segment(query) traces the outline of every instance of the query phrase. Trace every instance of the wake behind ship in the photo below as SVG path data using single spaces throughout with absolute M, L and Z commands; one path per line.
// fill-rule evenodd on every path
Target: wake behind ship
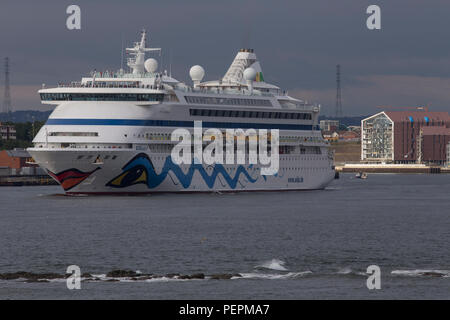
M 334 177 L 333 156 L 318 127 L 319 106 L 289 96 L 277 86 L 265 82 L 261 66 L 252 49 L 241 49 L 221 80 L 202 82 L 205 73 L 201 65 L 190 68 L 190 76 L 194 84 L 190 86 L 175 79 L 166 72 L 159 72 L 158 61 L 152 58 L 145 60 L 145 53 L 161 49 L 146 47 L 146 34 L 143 30 L 140 42 L 125 50 L 131 55 L 127 63 L 129 70 L 94 72 L 80 81 L 52 88 L 39 90 L 42 104 L 57 105 L 46 123 L 33 140 L 34 147 L 27 149 L 38 164 L 42 167 L 60 184 L 67 194 L 134 194 L 160 192 L 217 192 L 297 190 L 323 189 Z M 194 120 L 203 122 L 203 128 L 218 128 L 224 132 L 228 128 L 256 129 L 279 129 L 279 171 L 273 175 L 261 175 L 261 165 L 245 164 L 177 164 L 172 161 L 171 151 L 176 142 L 171 140 L 171 133 L 179 127 L 194 132 Z

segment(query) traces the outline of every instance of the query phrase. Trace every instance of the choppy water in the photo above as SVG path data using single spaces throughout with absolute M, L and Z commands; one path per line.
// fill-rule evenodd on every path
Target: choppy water
M 64 279 L 44 283 L 26 283 L 21 280 L 0 280 L 0 299 L 34 298 L 61 298 L 248 299 L 359 298 L 366 299 L 403 298 L 450 299 L 450 175 L 370 175 L 367 180 L 354 179 L 352 175 L 343 175 L 325 191 L 270 193 L 159 195 L 140 197 L 64 197 L 58 187 L 0 187 L 0 273 L 23 271 L 65 273 L 67 265 L 78 264 L 82 271 L 95 274 L 104 280 L 107 272 L 117 269 L 127 269 L 160 275 L 158 279 L 83 282 L 81 290 L 67 290 Z M 228 280 L 183 280 L 164 277 L 169 273 L 191 274 L 202 273 L 208 275 L 229 273 L 242 275 Z M 373 264 L 381 267 L 381 290 L 367 290 L 365 268 Z

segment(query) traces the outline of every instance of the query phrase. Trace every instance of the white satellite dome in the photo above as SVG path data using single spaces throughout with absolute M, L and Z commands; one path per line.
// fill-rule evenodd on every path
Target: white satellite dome
M 257 73 L 255 69 L 250 67 L 244 70 L 243 75 L 244 79 L 248 81 L 254 81 L 256 79 L 256 75 Z
M 205 74 L 204 68 L 199 65 L 194 65 L 196 66 L 192 66 L 189 72 L 190 76 L 193 81 L 201 81 L 203 78 Z
M 156 72 L 158 68 L 158 64 L 157 60 L 153 59 L 154 58 L 150 58 L 145 61 L 144 66 L 147 72 L 152 73 Z

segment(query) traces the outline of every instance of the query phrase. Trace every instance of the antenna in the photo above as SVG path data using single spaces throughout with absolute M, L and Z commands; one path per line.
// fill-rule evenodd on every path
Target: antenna
M 134 47 L 130 48 L 126 48 L 127 53 L 129 53 L 132 57 L 128 59 L 128 65 L 132 70 L 132 74 L 141 74 L 145 72 L 144 64 L 145 62 L 145 53 L 148 52 L 161 51 L 161 48 L 146 48 L 146 32 L 144 28 L 141 33 L 141 38 L 140 42 L 135 43 Z
M 336 67 L 336 101 L 335 116 L 338 117 L 342 117 L 343 115 L 342 107 L 341 94 L 341 68 L 339 64 Z
M 4 94 L 3 111 L 9 115 L 7 116 L 9 116 L 12 110 L 11 109 L 11 101 L 10 88 L 10 84 L 9 73 L 10 75 L 9 68 L 9 58 L 7 57 L 6 56 L 4 64 L 5 72 L 5 77 Z
M 170 58 L 169 63 L 169 76 L 172 77 L 172 49 L 169 49 L 169 60 Z
M 120 69 L 123 70 L 123 64 L 124 56 L 123 58 L 124 50 L 124 34 L 122 31 L 122 36 L 121 51 L 121 65 Z

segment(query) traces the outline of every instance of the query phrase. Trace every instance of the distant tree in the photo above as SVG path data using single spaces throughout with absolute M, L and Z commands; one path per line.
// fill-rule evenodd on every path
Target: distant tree
M 24 123 L 15 123 L 16 135 L 17 140 L 21 140 L 28 141 L 30 140 L 29 135 L 29 133 L 31 129 L 31 122 L 26 122 Z
M 0 150 L 11 150 L 15 148 L 26 148 L 31 146 L 32 145 L 31 142 L 22 140 L 0 140 Z
M 32 146 L 32 141 L 34 137 L 45 123 L 45 121 L 33 121 L 35 122 L 12 123 L 8 123 L 15 126 L 16 134 L 16 140 L 0 140 L 0 150 L 10 150 L 16 148 L 26 148 Z
M 16 139 L 31 142 L 36 135 L 40 129 L 45 123 L 45 121 L 35 121 L 33 122 L 15 123 L 16 135 Z

